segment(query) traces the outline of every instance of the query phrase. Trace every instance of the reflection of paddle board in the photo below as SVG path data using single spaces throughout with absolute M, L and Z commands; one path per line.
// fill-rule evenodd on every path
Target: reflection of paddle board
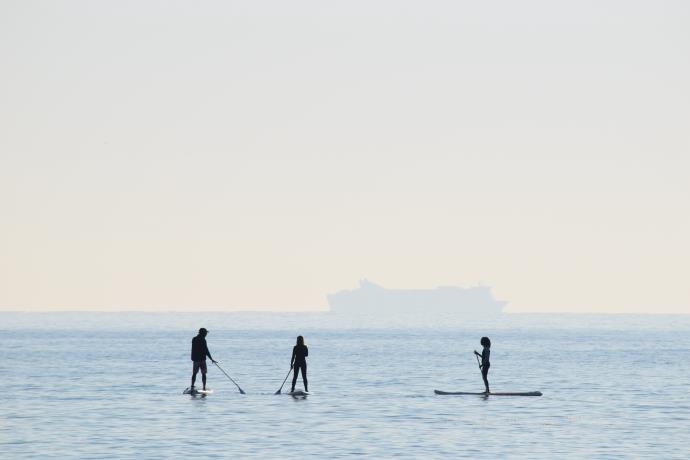
M 286 393 L 287 395 L 294 396 L 307 396 L 311 393 L 299 390 L 298 391 L 290 392 Z
M 213 393 L 213 389 L 206 389 L 206 390 L 194 388 L 186 388 L 183 392 L 183 394 L 198 395 L 208 395 Z
M 434 390 L 435 394 L 440 395 L 470 395 L 493 396 L 542 396 L 542 393 L 538 391 L 528 392 L 500 392 L 496 393 L 492 392 L 488 394 L 484 392 L 447 392 L 438 390 Z

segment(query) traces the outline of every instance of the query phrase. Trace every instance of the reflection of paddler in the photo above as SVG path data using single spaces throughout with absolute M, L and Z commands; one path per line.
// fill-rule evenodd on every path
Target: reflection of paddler
M 481 358 L 481 364 L 479 365 L 487 394 L 490 393 L 488 378 L 488 373 L 490 366 L 490 351 L 491 343 L 489 337 L 481 337 L 480 344 L 484 347 L 482 352 L 480 355 L 475 349 L 474 354 Z
M 291 366 L 294 370 L 292 384 L 292 391 L 294 393 L 299 371 L 301 370 L 304 387 L 304 391 L 308 392 L 307 369 L 306 358 L 308 355 L 308 349 L 304 342 L 303 336 L 298 336 L 297 339 L 296 344 L 293 349 L 291 360 Z

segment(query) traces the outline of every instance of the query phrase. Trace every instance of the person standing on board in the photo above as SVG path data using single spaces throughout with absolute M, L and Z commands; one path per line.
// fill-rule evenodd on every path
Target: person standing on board
M 489 337 L 482 337 L 479 343 L 483 346 L 483 350 L 481 354 L 474 350 L 474 354 L 481 357 L 481 361 L 480 368 L 485 386 L 486 390 L 485 389 L 486 395 L 490 393 L 488 378 L 488 373 L 490 366 L 490 351 L 491 343 Z
M 295 387 L 299 372 L 301 369 L 304 387 L 304 391 L 308 393 L 307 369 L 306 358 L 308 355 L 308 349 L 304 342 L 303 336 L 298 336 L 297 339 L 296 344 L 293 348 L 290 367 L 293 368 L 293 376 L 291 393 L 295 391 Z
M 194 389 L 197 372 L 201 369 L 203 388 L 203 390 L 206 390 L 206 375 L 207 373 L 206 356 L 214 363 L 216 363 L 209 352 L 205 338 L 208 332 L 205 328 L 200 328 L 197 336 L 192 339 L 191 358 L 193 362 L 193 372 L 191 380 L 191 389 Z

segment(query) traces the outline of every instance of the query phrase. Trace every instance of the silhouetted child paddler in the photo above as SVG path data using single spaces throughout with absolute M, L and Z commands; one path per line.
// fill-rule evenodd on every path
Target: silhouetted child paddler
M 491 343 L 489 337 L 482 337 L 479 343 L 483 346 L 483 350 L 481 354 L 474 350 L 474 354 L 481 358 L 481 364 L 479 365 L 482 375 L 483 380 L 485 385 L 485 391 L 488 395 L 490 392 L 488 378 L 488 373 L 490 366 L 490 351 Z

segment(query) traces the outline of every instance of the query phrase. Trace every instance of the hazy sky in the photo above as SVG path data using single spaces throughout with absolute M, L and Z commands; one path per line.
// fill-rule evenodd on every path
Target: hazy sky
M 507 311 L 690 312 L 690 3 L 683 1 L 243 1 L 3 1 L 0 5 L 0 309 L 198 309 L 219 308 L 324 309 L 327 293 L 355 286 L 363 276 L 388 287 L 489 284 L 497 298 L 510 301 Z

